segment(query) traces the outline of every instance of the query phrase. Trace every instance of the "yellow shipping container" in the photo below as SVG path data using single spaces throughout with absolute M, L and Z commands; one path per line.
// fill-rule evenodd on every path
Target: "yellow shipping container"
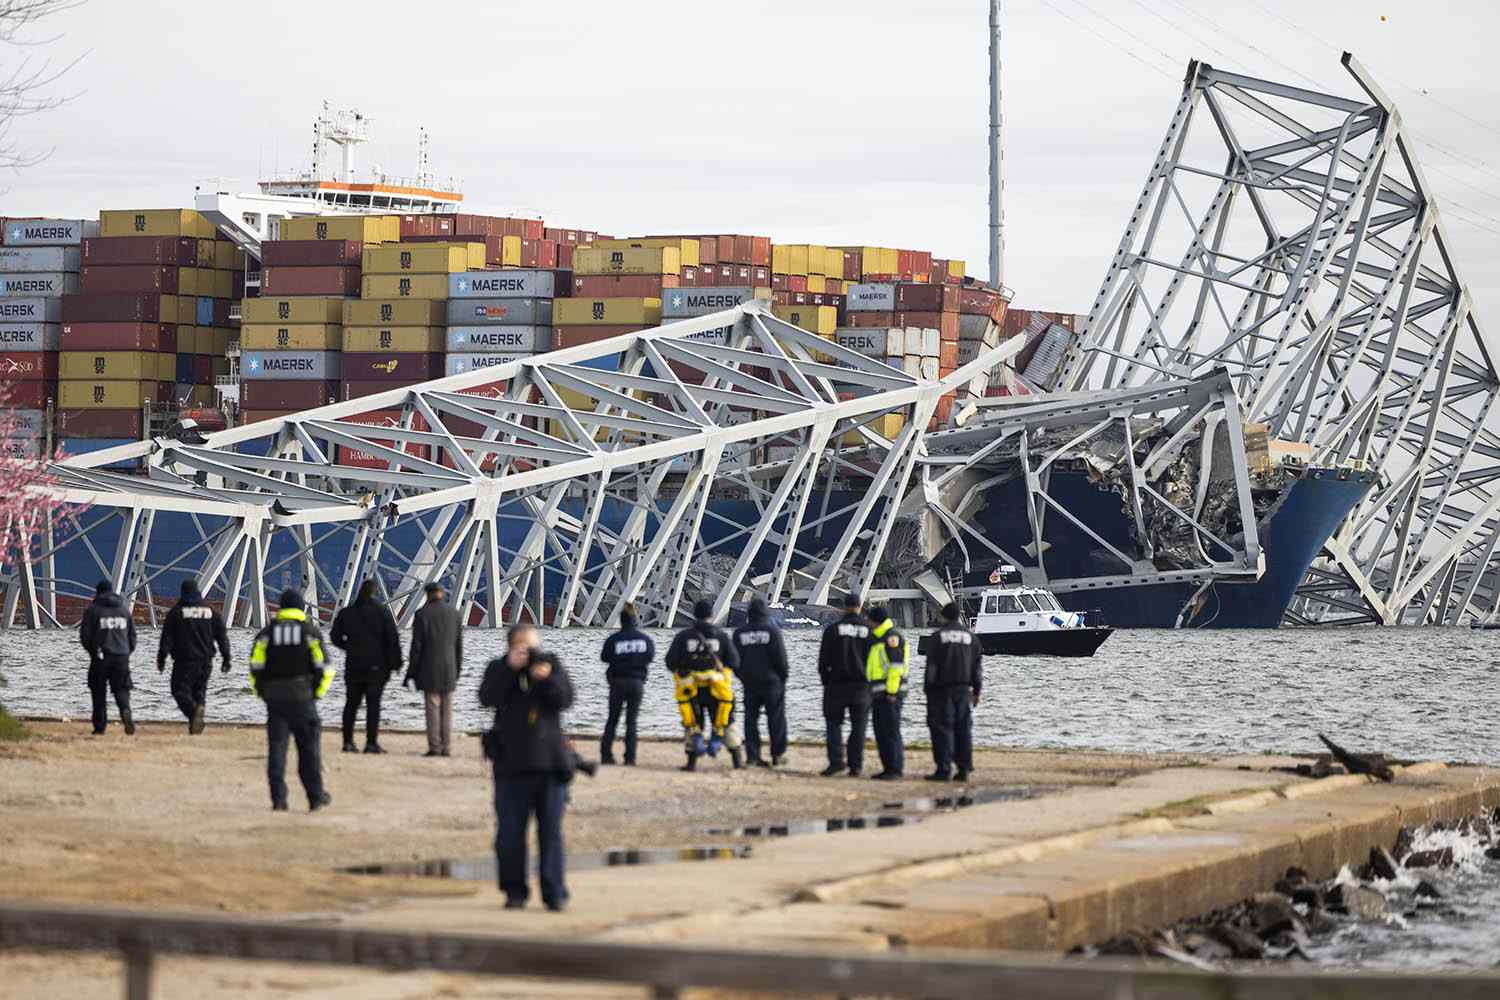
M 432 327 L 446 324 L 446 300 L 414 298 L 398 299 L 343 299 L 342 323 L 347 327 L 374 327 L 407 326 Z
M 484 243 L 428 243 L 424 244 L 389 244 L 369 249 L 363 255 L 362 268 L 363 274 L 445 274 L 483 268 L 485 264 L 486 248 Z
M 246 350 L 279 350 L 334 351 L 341 350 L 343 326 L 334 324 L 296 324 L 288 325 L 252 324 L 242 326 L 240 334 L 241 349 Z M 213 353 L 211 338 L 210 347 L 198 353 Z
M 227 358 L 215 356 L 211 358 L 211 364 L 212 374 L 216 376 L 228 375 L 229 371 L 229 362 Z
M 214 243 L 214 258 L 213 267 L 222 270 L 231 270 L 234 266 L 234 254 L 237 247 L 231 241 L 216 239 Z M 200 260 L 199 266 L 204 266 Z
M 346 299 L 342 297 L 320 296 L 300 297 L 261 297 L 244 299 L 241 305 L 242 323 L 281 324 L 310 324 L 341 323 L 343 319 L 343 310 Z
M 213 295 L 217 298 L 233 299 L 233 271 L 225 270 L 216 270 L 211 273 L 213 277 Z
M 823 247 L 823 254 L 824 260 L 820 273 L 832 278 L 841 278 L 843 274 L 843 249 L 834 247 Z
M 808 305 L 789 305 L 773 304 L 772 311 L 777 318 L 808 331 L 823 336 L 832 336 L 837 327 L 837 309 L 832 306 Z
M 230 342 L 237 337 L 236 332 L 229 328 L 202 328 L 207 331 L 209 349 L 201 352 L 211 354 L 227 363 L 226 355 Z
M 178 267 L 178 279 L 177 294 L 187 296 L 196 296 L 200 294 L 199 290 L 200 284 L 198 268 L 193 267 Z
M 822 293 L 826 292 L 826 287 L 828 280 L 824 275 L 809 275 L 807 278 L 807 292 Z
M 609 249 L 586 247 L 575 250 L 573 261 L 574 275 L 605 274 L 647 274 L 651 275 L 678 274 L 682 267 L 680 250 L 674 247 Z
M 772 248 L 772 273 L 803 276 L 808 275 L 809 246 L 804 244 L 774 244 Z
M 370 299 L 398 298 L 437 299 L 446 301 L 448 297 L 448 274 L 386 274 L 366 275 L 361 278 L 361 298 Z
M 966 275 L 965 261 L 958 259 L 950 259 L 948 263 L 948 274 L 950 278 L 962 278 Z
M 347 352 L 389 352 L 430 353 L 443 352 L 445 348 L 446 327 L 389 326 L 343 327 L 342 349 Z
M 663 238 L 616 239 L 596 240 L 586 246 L 593 248 L 613 250 L 622 249 L 651 249 L 674 248 L 680 252 L 680 267 L 699 266 L 701 248 L 699 240 L 694 238 Z
M 635 298 L 616 297 L 597 299 L 555 299 L 553 303 L 553 321 L 556 326 L 573 325 L 632 325 L 651 326 L 658 325 L 661 320 L 661 299 L 653 297 Z
M 59 382 L 58 406 L 64 408 L 103 409 L 138 409 L 146 399 L 156 400 L 158 380 L 134 381 L 99 381 L 91 380 L 64 380 Z
M 327 216 L 295 218 L 283 221 L 280 228 L 280 238 L 284 240 L 299 240 L 318 239 L 347 240 L 365 243 L 383 243 L 400 241 L 400 216 L 368 215 L 331 217 Z
M 904 425 L 904 415 L 896 413 L 886 413 L 872 421 L 867 421 L 864 425 L 870 430 L 888 439 L 894 439 Z M 849 431 L 843 437 L 843 444 L 850 447 L 863 445 L 866 441 L 857 431 Z
M 213 238 L 216 233 L 216 227 L 196 211 L 187 209 L 158 209 L 154 210 L 106 210 L 100 212 L 100 235 L 105 237 L 126 236 L 184 237 Z
M 175 311 L 177 324 L 192 324 L 197 320 L 196 297 L 190 296 L 177 296 Z
M 64 351 L 59 354 L 59 375 L 60 379 L 95 381 L 93 380 L 172 381 L 175 377 L 175 355 L 155 352 L 101 351 Z
M 197 251 L 196 266 L 211 269 L 215 267 L 215 260 L 216 254 L 215 247 L 216 241 L 212 239 L 197 239 L 196 243 Z

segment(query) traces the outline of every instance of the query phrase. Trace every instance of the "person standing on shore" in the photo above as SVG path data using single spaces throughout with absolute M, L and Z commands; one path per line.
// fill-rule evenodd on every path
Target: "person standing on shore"
M 212 658 L 216 646 L 220 654 L 222 673 L 230 672 L 231 655 L 225 622 L 218 611 L 204 602 L 196 579 L 182 581 L 179 602 L 168 613 L 163 623 L 157 655 L 157 668 L 159 673 L 164 671 L 168 656 L 174 661 L 169 685 L 180 711 L 188 719 L 189 734 L 198 735 L 204 730 L 207 686 L 212 670 Z
M 345 652 L 345 678 L 346 698 L 342 716 L 343 753 L 359 752 L 354 740 L 354 730 L 361 701 L 366 707 L 366 739 L 363 752 L 369 754 L 385 753 L 378 740 L 382 692 L 390 676 L 402 666 L 400 638 L 394 617 L 387 607 L 376 599 L 376 580 L 368 579 L 362 582 L 355 601 L 336 615 L 332 624 L 330 637 L 333 644 Z
M 735 630 L 732 641 L 739 660 L 738 672 L 744 695 L 744 741 L 747 763 L 760 767 L 783 766 L 788 744 L 787 722 L 785 711 L 785 689 L 789 674 L 788 662 L 781 630 L 770 622 L 768 605 L 761 597 L 753 597 L 747 607 L 747 624 Z M 766 716 L 770 747 L 770 761 L 762 757 L 758 717 L 763 710 Z
M 850 592 L 843 601 L 844 615 L 825 629 L 820 645 L 818 667 L 820 679 L 823 685 L 823 710 L 825 719 L 828 766 L 821 774 L 831 778 L 846 770 L 851 777 L 859 777 L 862 773 L 865 736 L 870 708 L 870 689 L 866 677 L 867 661 L 873 640 L 870 626 L 861 613 L 862 602 L 857 594 Z M 845 714 L 849 720 L 850 729 L 846 746 L 841 736 Z
M 288 790 L 284 779 L 288 738 L 295 740 L 298 757 L 298 774 L 312 812 L 331 804 L 331 799 L 322 782 L 320 746 L 321 724 L 316 704 L 331 684 L 335 672 L 325 656 L 318 627 L 306 617 L 304 599 L 300 592 L 291 588 L 280 595 L 280 609 L 272 622 L 255 636 L 249 661 L 251 690 L 264 701 L 267 711 L 267 774 L 273 811 L 288 810 Z
M 872 642 L 867 655 L 866 676 L 870 689 L 874 732 L 883 770 L 874 776 L 875 780 L 900 780 L 904 773 L 904 745 L 901 731 L 902 713 L 907 686 L 908 652 L 905 637 L 895 627 L 885 606 L 876 605 L 869 610 L 867 617 L 872 626 L 871 632 Z
M 89 655 L 90 665 L 87 679 L 92 701 L 92 731 L 95 736 L 104 734 L 107 727 L 107 693 L 114 697 L 126 735 L 133 735 L 135 731 L 130 701 L 130 691 L 133 686 L 130 670 L 130 657 L 136 647 L 136 633 L 131 614 L 109 580 L 100 580 L 96 587 L 96 597 L 80 621 L 80 642 Z
M 620 629 L 605 640 L 600 658 L 606 665 L 606 679 L 609 686 L 608 713 L 600 745 L 600 764 L 615 765 L 613 746 L 622 709 L 625 717 L 624 765 L 636 765 L 638 716 L 650 664 L 654 660 L 655 649 L 653 640 L 638 628 L 638 620 L 634 606 L 627 602 L 620 612 Z
M 972 707 L 978 704 L 982 687 L 982 646 L 979 639 L 966 627 L 957 603 L 949 603 L 941 609 L 942 624 L 929 639 L 924 678 L 928 722 L 936 770 L 925 780 L 947 783 L 953 776 L 953 767 L 957 766 L 956 781 L 965 782 L 973 768 L 972 741 Z
M 576 759 L 563 737 L 561 713 L 573 705 L 574 692 L 569 676 L 555 655 L 541 651 L 537 629 L 530 624 L 518 624 L 509 629 L 506 654 L 489 662 L 479 690 L 479 703 L 495 712 L 494 727 L 485 737 L 485 751 L 492 764 L 497 825 L 495 843 L 499 888 L 506 898 L 506 909 L 523 909 L 529 897 L 527 878 L 527 827 L 532 816 L 536 817 L 541 896 L 549 911 L 563 911 L 569 898 L 565 882 L 563 824 L 568 782 L 572 779 Z
M 445 591 L 441 583 L 433 582 L 425 586 L 427 601 L 414 617 L 408 669 L 403 683 L 414 686 L 423 693 L 428 746 L 427 757 L 451 756 L 452 696 L 462 671 L 462 625 L 458 612 L 444 601 Z
M 693 606 L 694 623 L 676 634 L 665 658 L 665 664 L 674 674 L 676 699 L 685 734 L 686 763 L 681 770 L 695 771 L 698 758 L 705 754 L 716 756 L 721 745 L 729 748 L 734 769 L 743 768 L 743 757 L 739 737 L 733 727 L 734 694 L 733 685 L 734 673 L 739 667 L 737 652 L 730 636 L 712 624 L 712 604 L 700 598 Z M 709 739 L 705 744 L 703 732 L 709 730 Z

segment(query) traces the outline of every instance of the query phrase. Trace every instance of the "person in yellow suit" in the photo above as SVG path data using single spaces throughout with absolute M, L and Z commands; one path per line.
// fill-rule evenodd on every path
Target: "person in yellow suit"
M 288 792 L 284 776 L 289 735 L 296 742 L 299 776 L 312 812 L 331 804 L 331 797 L 322 783 L 320 748 L 321 724 L 315 701 L 326 694 L 335 672 L 323 651 L 321 630 L 306 616 L 304 599 L 298 590 L 289 589 L 280 596 L 280 608 L 273 621 L 256 635 L 249 660 L 251 689 L 266 703 L 268 748 L 267 771 L 273 811 L 288 810 Z
M 901 724 L 908 674 L 908 652 L 905 637 L 895 628 L 886 607 L 877 605 L 869 609 L 867 616 L 872 626 L 872 644 L 867 655 L 866 676 L 871 692 L 874 733 L 883 770 L 874 776 L 874 780 L 891 781 L 902 779 L 904 771 L 904 747 Z
M 693 771 L 701 755 L 716 756 L 721 747 L 728 747 L 735 770 L 744 767 L 739 735 L 732 726 L 734 705 L 733 678 L 738 666 L 738 653 L 728 634 L 712 624 L 712 605 L 705 599 L 694 604 L 694 623 L 676 634 L 665 658 L 665 664 L 674 676 L 676 700 L 684 728 L 687 760 L 682 770 Z M 704 731 L 711 733 L 705 742 Z

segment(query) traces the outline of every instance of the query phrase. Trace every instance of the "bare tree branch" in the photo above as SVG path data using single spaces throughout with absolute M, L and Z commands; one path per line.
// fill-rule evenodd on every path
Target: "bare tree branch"
M 51 151 L 29 154 L 20 149 L 13 137 L 14 125 L 18 119 L 55 109 L 71 100 L 72 96 L 54 96 L 46 92 L 79 63 L 81 56 L 59 68 L 52 65 L 51 61 L 25 54 L 20 56 L 7 71 L 0 68 L 0 167 L 15 170 L 34 165 L 47 157 Z M 23 37 L 25 32 L 47 18 L 82 5 L 85 0 L 0 0 L 0 44 L 19 50 L 50 43 L 53 39 L 27 41 Z

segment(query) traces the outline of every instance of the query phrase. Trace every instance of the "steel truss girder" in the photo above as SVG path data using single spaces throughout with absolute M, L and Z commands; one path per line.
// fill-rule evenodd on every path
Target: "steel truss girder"
M 109 537 L 113 550 L 93 557 L 132 600 L 146 600 L 166 570 L 195 574 L 233 622 L 256 626 L 266 619 L 267 598 L 289 584 L 326 599 L 316 613 L 326 615 L 372 576 L 402 623 L 410 622 L 424 583 L 445 579 L 458 605 L 475 608 L 487 626 L 524 619 L 568 625 L 607 625 L 630 600 L 646 624 L 671 625 L 701 596 L 714 599 L 719 610 L 756 589 L 774 599 L 813 590 L 822 600 L 834 585 L 867 589 L 938 400 L 1013 355 L 1019 344 L 995 349 L 940 380 L 918 379 L 784 322 L 753 301 L 723 312 L 207 435 L 198 444 L 158 438 L 58 463 L 52 500 L 87 506 L 94 514 L 54 547 L 96 548 L 90 536 Z M 85 581 L 44 580 L 29 563 L 0 571 L 6 622 L 44 623 L 55 596 L 83 597 Z M 711 504 L 723 495 L 749 501 L 752 519 L 712 541 L 705 526 L 725 527 Z M 809 504 L 817 471 L 839 469 L 858 498 Z M 185 555 L 159 532 L 166 517 L 191 520 L 199 543 Z M 869 423 L 892 412 L 906 419 L 894 441 L 870 431 Z M 145 463 L 145 476 L 103 471 L 126 459 Z M 755 574 L 756 561 L 776 569 Z
M 1062 391 L 1118 390 L 1227 369 L 1250 420 L 1268 425 L 1270 435 L 1311 445 L 1314 464 L 1368 469 L 1377 483 L 1329 539 L 1287 615 L 1288 623 L 1449 623 L 1492 614 L 1500 595 L 1493 540 L 1500 528 L 1500 436 L 1487 425 L 1500 389 L 1493 351 L 1450 253 L 1440 212 L 1396 107 L 1358 63 L 1346 53 L 1342 62 L 1358 87 L 1358 97 L 1336 97 L 1190 63 L 1180 103 L 1090 314 L 1050 388 Z

